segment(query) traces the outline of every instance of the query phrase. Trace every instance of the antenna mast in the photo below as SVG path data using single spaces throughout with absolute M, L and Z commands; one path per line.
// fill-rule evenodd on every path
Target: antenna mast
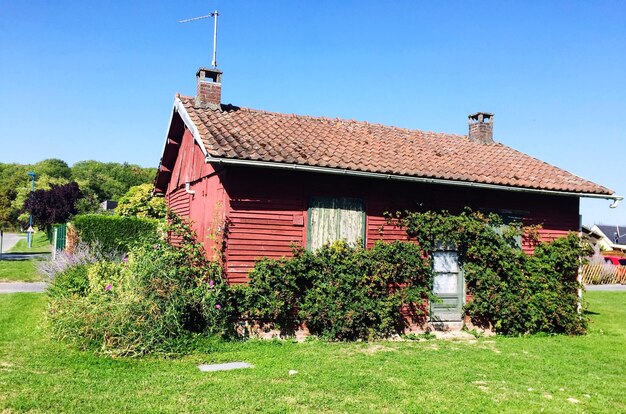
M 202 16 L 183 20 L 180 20 L 179 23 L 185 23 L 212 17 L 214 18 L 213 46 L 213 53 L 212 64 L 213 68 L 217 68 L 217 62 L 216 58 L 217 50 L 217 22 L 219 14 L 216 9 L 214 12 L 207 15 Z

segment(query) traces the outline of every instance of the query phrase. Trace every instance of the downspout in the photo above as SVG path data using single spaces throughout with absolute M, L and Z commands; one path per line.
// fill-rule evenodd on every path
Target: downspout
M 186 182 L 185 185 L 185 190 L 187 194 L 195 195 L 195 191 L 194 190 L 190 190 L 190 182 Z

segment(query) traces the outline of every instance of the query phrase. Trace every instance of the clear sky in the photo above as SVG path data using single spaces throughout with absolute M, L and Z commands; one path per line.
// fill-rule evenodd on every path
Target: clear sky
M 157 167 L 175 92 L 194 95 L 196 68 L 210 65 L 212 49 L 212 20 L 181 24 L 176 21 L 219 9 L 218 67 L 223 71 L 223 102 L 265 110 L 363 120 L 410 128 L 466 134 L 468 114 L 478 111 L 495 112 L 494 139 L 626 195 L 624 168 L 626 155 L 626 1 L 483 2 L 285 1 L 61 1 L 0 1 L 0 162 L 32 163 L 51 156 L 73 162 L 88 159 L 134 163 Z M 582 201 L 583 223 L 626 223 L 626 202 L 617 209 L 608 209 L 609 201 Z

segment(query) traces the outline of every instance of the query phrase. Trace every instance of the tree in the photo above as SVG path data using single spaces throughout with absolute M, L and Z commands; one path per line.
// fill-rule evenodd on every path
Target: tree
M 76 206 L 78 200 L 82 198 L 82 193 L 76 181 L 63 185 L 52 185 L 49 190 L 40 189 L 30 193 L 24 204 L 23 210 L 32 214 L 34 224 L 47 232 L 51 230 L 53 224 L 63 223 L 78 212 Z
M 30 179 L 26 173 L 29 171 L 29 166 L 17 164 L 4 164 L 0 163 L 0 228 L 12 230 L 16 228 L 17 221 L 22 205 L 15 207 L 13 202 L 17 195 L 20 188 L 26 186 Z
M 34 165 L 32 169 L 35 173 L 37 177 L 46 175 L 47 176 L 55 178 L 61 178 L 67 180 L 71 178 L 72 171 L 65 161 L 59 159 L 51 158 L 39 162 Z
M 72 176 L 74 180 L 78 182 L 82 190 L 87 194 L 93 194 L 98 201 L 111 200 L 119 200 L 131 187 L 146 183 L 153 183 L 156 172 L 155 168 L 143 168 L 137 165 L 125 163 L 121 164 L 117 163 L 106 163 L 91 160 L 78 162 L 72 166 Z
M 120 198 L 118 205 L 115 211 L 117 215 L 124 216 L 133 216 L 145 218 L 164 218 L 166 214 L 166 206 L 165 199 L 161 197 L 156 197 L 152 196 L 153 184 L 140 184 L 142 185 L 131 187 L 124 196 Z
M 31 184 L 30 179 L 25 184 L 16 189 L 17 191 L 12 203 L 12 210 L 18 213 L 17 217 L 17 221 L 23 225 L 28 222 L 29 217 L 29 213 L 24 210 L 24 204 L 31 192 Z M 58 178 L 42 175 L 37 178 L 35 182 L 35 188 L 39 190 L 48 190 L 52 188 L 52 186 L 61 186 L 69 183 L 69 180 L 62 178 Z

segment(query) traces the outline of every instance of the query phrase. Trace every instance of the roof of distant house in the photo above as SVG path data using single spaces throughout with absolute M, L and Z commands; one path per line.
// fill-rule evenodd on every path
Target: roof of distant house
M 193 98 L 178 95 L 178 99 L 197 129 L 206 154 L 210 158 L 246 160 L 319 167 L 411 177 L 421 177 L 461 182 L 480 183 L 529 189 L 599 195 L 612 195 L 613 191 L 499 143 L 478 143 L 463 135 L 428 132 L 357 121 L 276 113 L 225 105 L 212 108 L 197 106 Z
M 626 226 L 609 225 L 597 224 L 596 226 L 613 244 L 622 245 L 626 245 Z

